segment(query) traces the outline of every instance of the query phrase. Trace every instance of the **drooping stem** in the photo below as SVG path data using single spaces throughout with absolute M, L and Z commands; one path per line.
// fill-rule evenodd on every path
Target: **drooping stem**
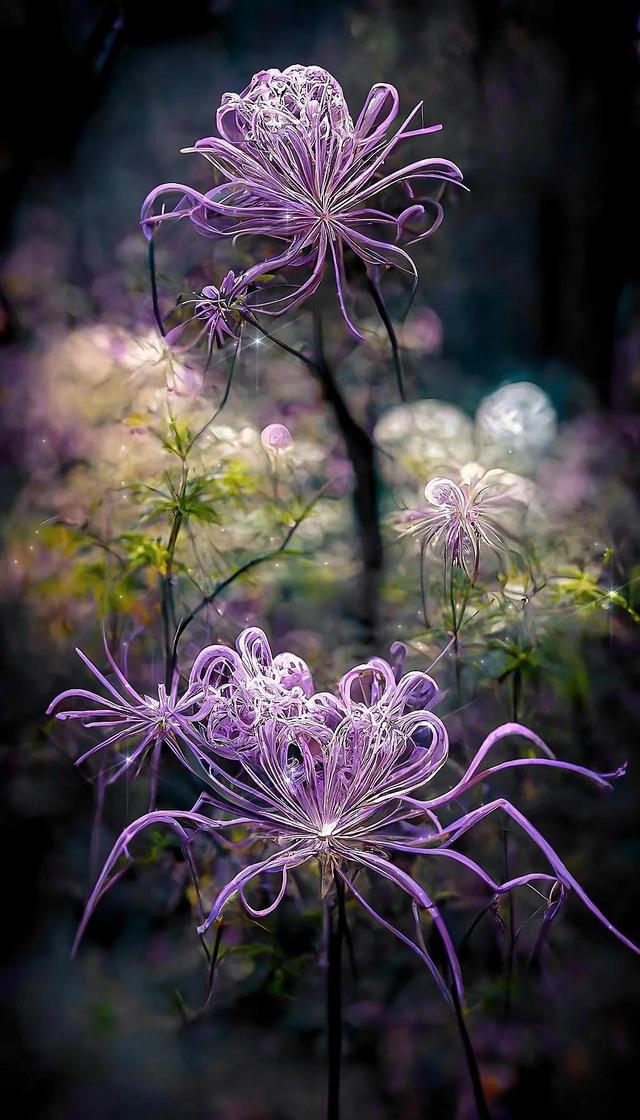
M 157 278 L 155 263 L 155 250 L 153 237 L 150 237 L 148 244 L 148 259 L 153 310 L 156 323 L 161 336 L 164 338 L 166 333 L 159 305 Z
M 342 947 L 345 929 L 344 883 L 337 873 L 334 877 L 336 903 L 330 907 L 328 918 L 327 1013 L 328 1061 L 327 1120 L 339 1120 L 340 1110 L 340 1083 L 342 1040 Z
M 367 284 L 382 322 L 387 332 L 391 348 L 396 375 L 398 390 L 401 398 L 404 402 L 406 398 L 404 380 L 404 373 L 401 354 L 395 330 L 379 287 L 375 280 L 368 276 Z
M 198 441 L 207 429 L 217 418 L 224 408 L 229 398 L 232 386 L 236 364 L 241 344 L 242 339 L 240 334 L 229 365 L 227 380 L 221 397 L 213 413 L 195 434 L 193 435 L 186 448 L 185 455 L 188 455 Z

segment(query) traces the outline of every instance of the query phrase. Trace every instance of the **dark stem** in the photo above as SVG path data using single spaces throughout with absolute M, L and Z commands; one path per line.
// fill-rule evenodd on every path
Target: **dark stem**
M 313 358 L 276 337 L 263 327 L 253 314 L 247 314 L 248 320 L 267 338 L 283 350 L 303 363 L 318 382 L 324 399 L 333 412 L 354 471 L 355 485 L 353 499 L 363 565 L 363 576 L 361 617 L 367 631 L 368 641 L 374 638 L 377 620 L 377 605 L 379 574 L 383 565 L 383 548 L 378 509 L 378 485 L 375 467 L 375 445 L 368 433 L 358 423 L 351 414 L 325 356 L 322 335 L 322 324 L 318 306 L 314 310 L 314 354 Z
M 341 984 L 342 962 L 342 946 L 345 928 L 344 884 L 336 873 L 334 880 L 336 895 L 336 902 L 329 911 L 328 934 L 327 1005 L 328 1061 L 327 1120 L 339 1120 L 340 1110 L 340 1075 L 342 1044 L 342 991 Z
M 462 1040 L 472 1085 L 475 1102 L 479 1120 L 491 1120 L 491 1116 L 485 1096 L 480 1072 L 476 1056 L 466 1024 L 463 1010 L 455 984 L 452 983 L 451 988 L 452 1001 L 460 1035 Z
M 459 644 L 459 637 L 460 621 L 458 615 L 455 597 L 453 569 L 451 566 L 449 584 L 449 595 L 452 623 L 454 662 L 456 684 L 457 700 L 459 706 L 462 706 L 461 666 Z
M 159 305 L 157 279 L 155 264 L 155 251 L 153 237 L 150 237 L 148 245 L 148 258 L 150 278 L 152 301 L 154 316 L 158 329 L 162 337 L 165 337 L 166 332 L 164 326 Z
M 398 390 L 402 400 L 406 401 L 403 366 L 401 354 L 394 327 L 385 304 L 379 287 L 371 277 L 367 277 L 367 284 L 382 322 L 387 332 L 391 348 L 396 375 Z
M 213 423 L 224 408 L 230 395 L 236 363 L 240 348 L 241 338 L 239 338 L 232 357 L 224 390 L 216 409 L 203 426 L 193 435 L 186 448 L 185 455 L 188 455 L 194 446 L 209 426 Z
M 462 1041 L 471 1081 L 477 1110 L 480 1120 L 492 1120 L 486 1100 L 478 1063 L 470 1036 L 465 1022 L 464 1013 L 457 987 L 449 966 L 448 972 L 451 979 L 450 986 L 450 994 L 458 1028 Z M 419 944 L 426 954 L 428 951 L 425 943 L 417 907 L 414 902 L 413 910 Z
M 222 940 L 223 930 L 223 925 L 222 921 L 218 921 L 214 943 L 211 952 L 209 965 L 208 986 L 208 992 L 204 1007 L 207 1007 L 211 999 L 215 977 L 217 964 Z
M 430 627 L 428 612 L 427 603 L 426 572 L 426 541 L 421 542 L 420 557 L 420 587 L 422 610 L 425 629 L 429 631 Z
M 515 911 L 513 893 L 509 891 L 507 899 L 509 910 L 509 946 L 508 950 L 504 1008 L 504 1020 L 509 1021 L 511 1010 L 511 998 L 516 938 L 515 933 Z M 502 824 L 501 829 L 503 844 L 504 870 L 505 881 L 509 880 L 509 859 L 508 840 L 509 832 L 508 825 Z
M 377 602 L 379 577 L 383 564 L 383 548 L 378 506 L 379 491 L 375 460 L 375 446 L 370 436 L 358 423 L 351 414 L 336 381 L 334 374 L 325 357 L 322 334 L 322 321 L 318 306 L 314 310 L 314 343 L 315 355 L 314 364 L 324 399 L 332 409 L 354 471 L 355 483 L 353 498 L 355 516 L 359 532 L 363 569 L 362 606 L 361 611 L 362 619 L 370 638 L 374 638 L 377 622 Z

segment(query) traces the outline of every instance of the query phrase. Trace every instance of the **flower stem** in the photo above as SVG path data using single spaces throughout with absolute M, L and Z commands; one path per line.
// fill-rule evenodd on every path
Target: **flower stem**
M 420 586 L 422 610 L 424 624 L 427 631 L 430 629 L 430 625 L 428 612 L 427 601 L 426 570 L 426 543 L 424 540 L 421 545 L 420 556 Z
M 511 1004 L 512 988 L 515 953 L 515 913 L 513 892 L 509 891 L 507 897 L 507 901 L 509 909 L 509 941 L 505 987 L 505 995 L 503 1012 L 505 1021 L 509 1020 L 511 1013 Z M 508 842 L 509 834 L 508 823 L 500 825 L 503 844 L 503 856 L 505 881 L 509 879 L 509 846 Z
M 462 1005 L 455 984 L 452 983 L 450 989 L 457 1023 L 464 1049 L 473 1090 L 477 1113 L 480 1120 L 491 1120 L 491 1114 L 487 1104 L 478 1063 L 465 1020 Z
M 155 250 L 153 236 L 148 241 L 148 263 L 149 267 L 152 302 L 154 317 L 160 334 L 164 338 L 166 333 L 159 305 L 157 281 L 157 275 L 155 265 Z
M 378 284 L 371 277 L 367 277 L 368 288 L 372 297 L 381 320 L 387 332 L 391 348 L 396 375 L 398 390 L 402 401 L 406 401 L 406 397 L 402 359 L 396 333 Z
M 184 517 L 181 506 L 185 496 L 188 475 L 186 465 L 183 460 L 180 490 L 178 496 L 178 502 L 173 513 L 173 519 L 166 552 L 165 572 L 161 579 L 161 601 L 165 654 L 165 684 L 167 691 L 171 690 L 173 678 L 173 667 L 171 633 L 176 627 L 175 604 L 173 590 L 173 566 L 176 548 Z
M 336 903 L 329 909 L 328 935 L 327 1007 L 328 1060 L 327 1120 L 339 1120 L 340 1110 L 340 1081 L 342 1042 L 342 989 L 341 984 L 342 962 L 342 946 L 345 929 L 344 885 L 339 876 L 335 874 Z

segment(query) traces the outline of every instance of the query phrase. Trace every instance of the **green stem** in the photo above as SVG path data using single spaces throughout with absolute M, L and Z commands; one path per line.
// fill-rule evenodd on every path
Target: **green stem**
M 179 536 L 184 520 L 184 514 L 181 507 L 184 501 L 188 476 L 186 465 L 183 459 L 180 488 L 176 505 L 174 509 L 172 525 L 166 551 L 165 571 L 161 581 L 161 600 L 165 653 L 165 686 L 169 692 L 172 685 L 174 667 L 172 657 L 171 630 L 176 628 L 175 600 L 173 590 L 173 571 L 176 548 Z

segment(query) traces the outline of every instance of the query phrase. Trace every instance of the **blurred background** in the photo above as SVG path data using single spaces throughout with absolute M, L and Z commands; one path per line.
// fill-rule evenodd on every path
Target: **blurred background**
M 66 344 L 89 327 L 148 333 L 152 324 L 144 244 L 137 225 L 141 200 L 159 181 L 194 181 L 193 163 L 179 149 L 210 133 L 221 94 L 243 89 L 258 69 L 316 62 L 335 74 L 355 112 L 375 81 L 393 82 L 407 111 L 424 98 L 426 123 L 444 123 L 427 154 L 442 154 L 462 167 L 471 194 L 448 195 L 444 227 L 416 251 L 426 332 L 409 363 L 409 398 L 438 397 L 472 415 L 482 398 L 505 381 L 533 381 L 549 394 L 579 460 L 608 487 L 585 491 L 582 517 L 596 501 L 613 511 L 602 532 L 624 536 L 625 572 L 636 579 L 640 376 L 640 290 L 635 162 L 640 110 L 640 25 L 637 7 L 620 1 L 595 14 L 579 3 L 547 0 L 367 0 L 293 5 L 286 0 L 192 0 L 187 4 L 110 0 L 2 1 L 0 8 L 0 354 L 2 395 L 0 501 L 7 524 L 2 620 L 3 812 L 3 1078 L 22 1115 L 52 1120 L 126 1120 L 133 1116 L 195 1120 L 286 1120 L 323 1115 L 323 984 L 317 969 L 317 912 L 286 907 L 275 921 L 276 958 L 239 953 L 229 959 L 216 1004 L 203 1017 L 190 1015 L 207 989 L 180 870 L 150 880 L 142 903 L 131 890 L 107 908 L 76 964 L 67 955 L 87 885 L 92 796 L 61 740 L 42 727 L 47 700 L 77 673 L 72 653 L 80 627 L 97 630 L 90 583 L 73 582 L 66 565 L 20 580 L 15 571 L 30 548 L 24 530 L 67 478 L 75 455 L 72 418 L 79 398 L 98 407 L 98 388 L 77 378 L 82 362 Z M 638 1053 L 634 1025 L 640 985 L 636 960 L 579 913 L 558 936 L 558 961 L 543 978 L 521 979 L 508 1020 L 503 1016 L 495 949 L 488 938 L 470 962 L 474 1038 L 492 1088 L 493 1117 L 609 1117 L 630 1098 Z M 543 812 L 554 839 L 611 918 L 631 936 L 638 933 L 638 781 L 636 753 L 638 630 L 626 622 L 596 633 L 582 645 L 582 684 L 558 718 L 542 699 L 528 719 L 585 764 L 631 760 L 629 784 L 606 805 L 555 789 Z M 343 1113 L 379 1120 L 474 1116 L 456 1037 L 427 980 L 383 931 L 358 929 L 361 978 L 348 997 Z M 265 608 L 277 642 L 297 627 L 327 679 L 344 671 L 358 651 L 336 565 L 336 585 L 315 608 L 304 599 L 309 585 L 273 584 Z M 257 427 L 276 419 L 297 421 L 324 446 L 324 430 L 301 372 L 275 366 L 239 397 Z M 380 413 L 397 403 L 391 370 L 380 379 L 374 401 L 363 399 L 363 370 L 356 359 L 342 376 L 362 410 Z M 57 597 L 67 572 L 66 608 L 43 611 L 45 596 Z M 229 623 L 232 631 L 261 604 L 241 602 Z M 166 280 L 178 290 L 168 257 L 159 259 Z M 548 486 L 575 461 L 547 472 Z

